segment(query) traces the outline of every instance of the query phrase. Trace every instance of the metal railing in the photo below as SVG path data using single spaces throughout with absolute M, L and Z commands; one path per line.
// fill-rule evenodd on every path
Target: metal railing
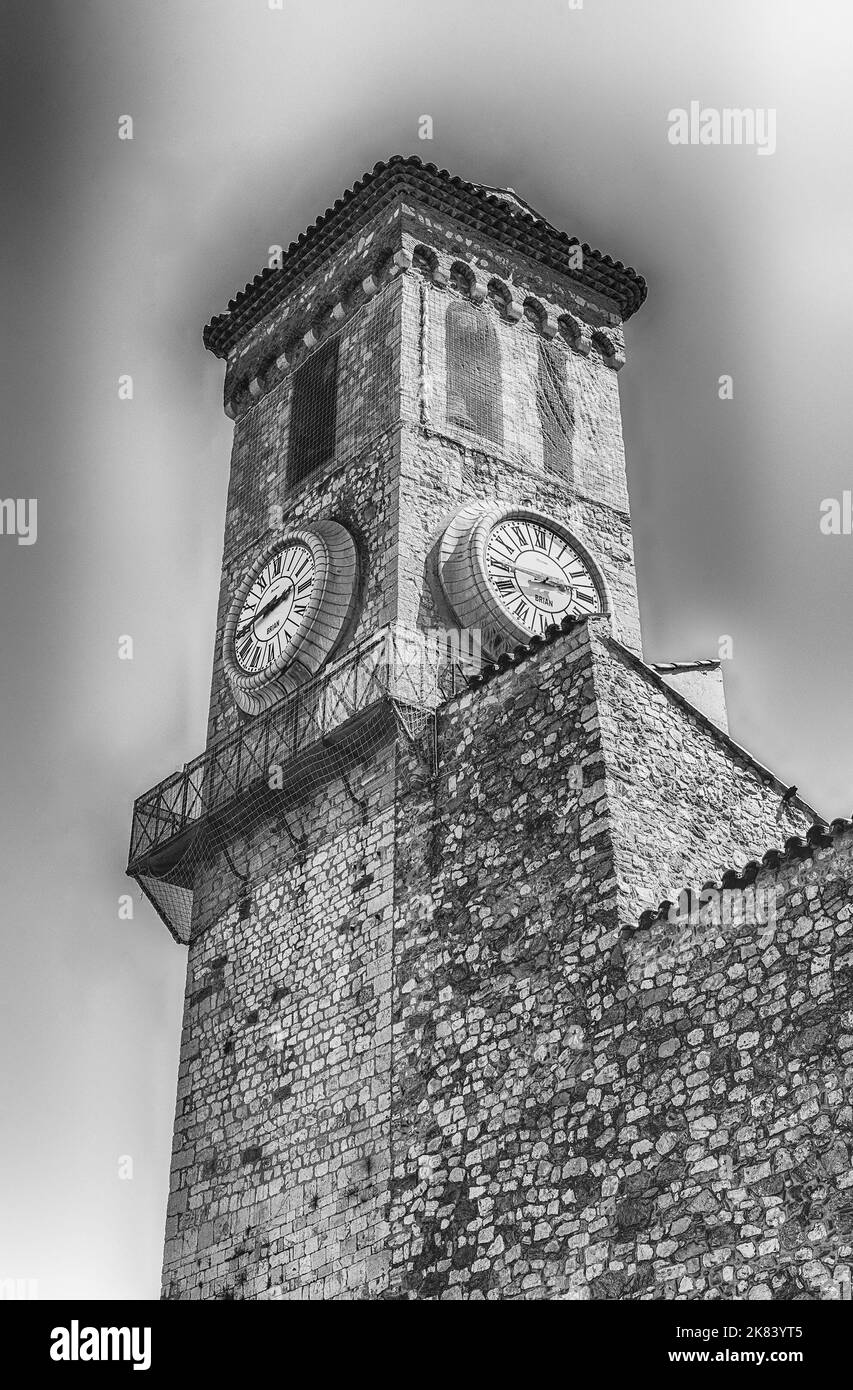
M 452 692 L 457 679 L 442 650 L 423 633 L 392 624 L 262 716 L 221 740 L 135 801 L 128 866 L 132 869 L 207 818 L 219 813 L 269 779 L 272 767 L 283 767 L 379 702 L 386 701 L 430 711 Z

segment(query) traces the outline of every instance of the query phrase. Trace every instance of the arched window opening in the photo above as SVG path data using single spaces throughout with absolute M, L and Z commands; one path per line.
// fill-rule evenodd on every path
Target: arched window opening
M 475 283 L 475 278 L 473 270 L 463 262 L 457 261 L 450 268 L 450 286 L 461 294 L 470 295 Z
M 511 295 L 509 289 L 503 282 L 496 278 L 491 278 L 488 283 L 487 290 L 489 299 L 501 315 L 505 316 L 511 300 Z
M 546 321 L 547 316 L 543 306 L 539 301 L 532 297 L 529 297 L 524 300 L 523 309 L 525 318 L 537 329 L 541 331 Z
M 412 262 L 413 268 L 430 279 L 438 265 L 438 258 L 432 250 L 419 244 L 414 250 Z

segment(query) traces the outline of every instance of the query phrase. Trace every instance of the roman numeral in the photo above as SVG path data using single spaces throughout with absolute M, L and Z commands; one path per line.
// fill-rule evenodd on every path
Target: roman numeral
M 507 558 L 512 560 L 518 552 L 518 548 L 510 537 L 505 529 L 501 528 L 493 533 L 490 543 L 490 547 L 500 548 L 504 551 Z

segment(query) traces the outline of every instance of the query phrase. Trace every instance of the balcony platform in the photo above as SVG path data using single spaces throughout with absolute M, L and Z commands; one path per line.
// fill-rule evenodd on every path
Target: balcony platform
M 261 817 L 280 814 L 327 778 L 342 775 L 372 748 L 395 737 L 401 729 L 420 730 L 451 691 L 455 678 L 443 652 L 424 634 L 392 625 L 362 644 L 261 717 L 252 720 L 138 798 L 135 802 L 127 874 L 134 878 L 178 941 L 188 941 L 194 879 L 199 861 L 199 840 L 214 831 L 218 842 L 225 844 Z

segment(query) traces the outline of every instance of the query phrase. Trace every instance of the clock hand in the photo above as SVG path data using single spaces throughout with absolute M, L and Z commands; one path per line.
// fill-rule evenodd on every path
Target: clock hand
M 276 608 L 288 597 L 292 586 L 288 585 L 281 592 L 268 602 L 257 612 L 256 612 L 245 626 L 251 626 L 259 621 Z
M 516 572 L 528 575 L 537 581 L 537 583 L 545 587 L 553 587 L 566 592 L 571 592 L 571 586 L 544 575 L 539 572 L 533 571 L 520 566 L 515 567 Z
M 277 607 L 287 598 L 292 587 L 289 583 L 275 598 L 271 600 L 265 605 L 240 627 L 239 626 L 235 635 L 239 636 Z

